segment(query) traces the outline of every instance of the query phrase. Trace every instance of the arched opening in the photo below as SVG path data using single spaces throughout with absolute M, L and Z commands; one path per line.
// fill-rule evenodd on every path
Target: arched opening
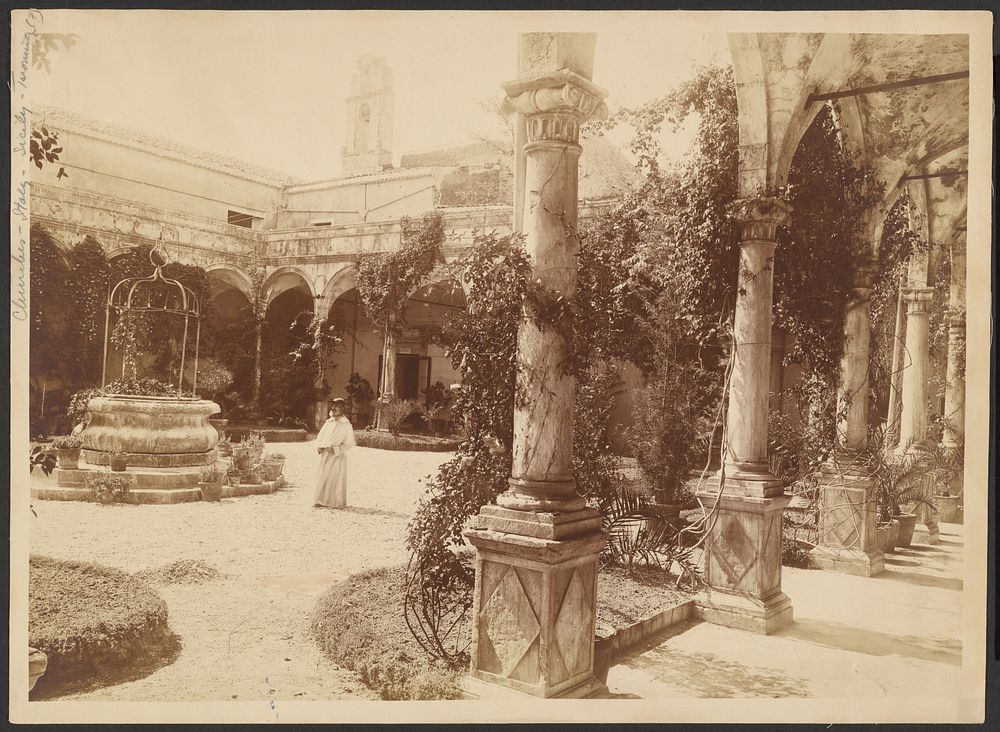
M 307 419 L 317 397 L 316 374 L 310 360 L 296 355 L 307 340 L 314 310 L 314 298 L 307 282 L 295 273 L 285 272 L 271 284 L 269 300 L 264 318 L 261 349 L 260 413 L 274 425 L 305 428 L 308 424 Z
M 222 417 L 227 418 L 233 409 L 249 401 L 253 390 L 255 355 L 255 331 L 247 276 L 241 272 L 227 268 L 210 268 L 208 272 L 211 299 L 214 305 L 214 317 L 212 321 L 203 323 L 205 363 L 199 367 L 199 379 L 207 387 L 205 392 L 213 392 L 210 397 L 219 404 L 222 410 Z M 213 362 L 229 372 L 233 376 L 230 384 L 218 390 L 213 389 L 210 380 L 210 374 L 217 373 L 213 366 Z M 223 383 L 217 380 L 216 385 Z
M 453 367 L 444 350 L 433 342 L 435 331 L 445 323 L 449 314 L 466 308 L 465 294 L 459 282 L 452 280 L 444 280 L 421 286 L 408 297 L 403 314 L 403 325 L 396 342 L 394 395 L 402 399 L 412 399 L 424 403 L 441 398 L 441 391 L 460 381 L 460 371 Z M 330 319 L 343 335 L 343 347 L 326 365 L 326 377 L 335 396 L 344 395 L 352 400 L 352 420 L 357 426 L 372 420 L 374 405 L 365 399 L 366 392 L 374 399 L 382 390 L 380 376 L 382 372 L 384 333 L 366 315 L 356 288 L 351 288 L 336 298 L 330 309 Z M 413 421 L 410 426 L 414 428 L 420 423 Z

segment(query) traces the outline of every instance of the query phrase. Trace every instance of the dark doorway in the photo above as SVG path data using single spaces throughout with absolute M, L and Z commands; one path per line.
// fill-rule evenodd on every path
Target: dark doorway
M 395 374 L 395 394 L 398 398 L 420 400 L 422 395 L 430 387 L 431 358 L 414 354 L 397 354 Z M 383 356 L 379 356 L 379 379 L 378 389 L 381 393 L 381 381 Z

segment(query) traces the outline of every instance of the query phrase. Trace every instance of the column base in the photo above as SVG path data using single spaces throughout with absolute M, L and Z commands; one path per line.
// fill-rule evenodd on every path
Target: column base
M 478 525 L 464 533 L 477 552 L 470 677 L 482 684 L 537 698 L 572 696 L 578 698 L 600 691 L 594 676 L 594 647 L 596 616 L 597 558 L 607 537 L 598 528 L 558 540 L 499 531 L 494 527 L 515 524 L 541 533 L 554 532 L 560 527 L 585 525 L 594 519 L 589 510 L 563 521 L 560 515 L 513 516 L 504 508 L 479 516 Z M 467 694 L 490 699 L 504 692 L 486 692 L 475 683 Z
M 811 553 L 810 558 L 815 565 L 821 568 L 858 576 L 871 577 L 884 571 L 884 558 L 877 542 L 875 488 L 873 479 L 865 470 L 865 456 L 861 453 L 838 449 L 833 458 L 825 463 L 820 470 L 818 544 Z
M 703 620 L 727 627 L 760 634 L 768 635 L 793 622 L 793 608 L 790 598 L 780 591 L 769 597 L 762 599 L 741 595 L 736 595 L 708 588 L 695 599 L 695 615 Z
M 483 680 L 470 675 L 463 678 L 460 684 L 463 699 L 470 700 L 519 700 L 543 698 L 560 699 L 609 698 L 610 694 L 607 685 L 594 677 L 559 693 L 549 697 L 539 697 L 533 694 L 508 687 L 499 685 L 492 681 Z
M 872 577 L 884 571 L 884 555 L 875 548 L 866 552 L 860 549 L 825 546 L 816 546 L 810 554 L 810 561 L 819 568 L 831 570 L 857 576 Z

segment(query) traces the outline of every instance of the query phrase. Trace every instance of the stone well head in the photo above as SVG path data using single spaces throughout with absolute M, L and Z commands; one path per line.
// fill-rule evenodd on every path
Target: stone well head
M 220 412 L 220 406 L 208 400 L 159 397 L 114 395 L 92 398 L 88 405 L 89 421 L 82 434 L 84 459 L 91 464 L 108 464 L 110 450 L 124 450 L 129 466 L 166 467 L 179 467 L 209 465 L 217 459 L 218 432 L 208 421 L 209 417 Z

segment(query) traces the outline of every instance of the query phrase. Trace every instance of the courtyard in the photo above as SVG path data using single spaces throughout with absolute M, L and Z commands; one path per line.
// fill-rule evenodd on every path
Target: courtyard
M 168 605 L 170 627 L 180 638 L 179 654 L 143 671 L 140 678 L 58 696 L 60 700 L 127 701 L 376 700 L 377 693 L 323 656 L 308 626 L 318 597 L 330 587 L 366 570 L 403 565 L 409 556 L 402 538 L 425 486 L 415 476 L 432 474 L 450 454 L 397 452 L 356 447 L 351 453 L 350 507 L 336 510 L 312 507 L 312 482 L 317 460 L 312 442 L 275 444 L 286 454 L 287 487 L 273 494 L 166 506 L 101 505 L 71 501 L 49 501 L 37 506 L 31 529 L 31 553 L 79 558 L 139 574 L 184 561 L 218 570 L 218 576 L 151 580 Z M 795 624 L 771 636 L 757 636 L 695 620 L 683 620 L 627 653 L 609 670 L 608 687 L 611 699 L 746 698 L 939 698 L 959 695 L 962 642 L 963 534 L 961 525 L 947 524 L 936 546 L 916 544 L 887 558 L 887 570 L 874 580 L 813 570 L 786 568 L 783 583 L 797 599 Z

